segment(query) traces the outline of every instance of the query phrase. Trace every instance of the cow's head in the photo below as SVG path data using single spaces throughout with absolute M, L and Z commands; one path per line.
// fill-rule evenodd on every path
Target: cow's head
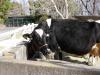
M 47 19 L 47 20 L 40 23 L 39 24 L 39 25 L 34 29 L 33 34 L 34 32 L 38 34 L 34 36 L 38 36 L 38 38 L 40 38 L 42 40 L 43 44 L 47 44 L 47 37 L 49 37 L 49 32 L 51 24 L 51 19 Z
M 47 19 L 47 20 L 42 22 L 35 28 L 35 32 L 38 34 L 34 36 L 39 36 L 37 37 L 41 40 L 42 44 L 41 48 L 44 47 L 45 47 L 47 48 L 43 50 L 42 48 L 42 51 L 45 51 L 48 53 L 49 52 L 50 53 L 51 52 L 48 46 L 48 43 L 49 31 L 51 24 L 51 19 Z M 38 42 L 40 42 L 39 40 Z M 45 52 L 43 52 L 43 53 L 44 53 Z
M 48 35 L 49 31 L 49 29 L 51 24 L 50 23 L 51 19 L 46 20 L 48 21 L 44 21 L 38 24 L 38 25 L 31 34 L 27 34 L 23 36 L 26 37 L 27 37 L 31 39 L 32 40 L 30 40 L 34 47 L 35 46 L 37 47 L 34 49 L 38 49 L 35 51 L 41 51 L 43 54 L 44 55 L 48 58 L 51 58 L 49 59 L 53 58 L 53 56 L 54 54 L 51 55 L 51 51 L 48 47 L 48 44 L 47 37 L 49 37 L 49 33 Z M 49 55 L 50 55 L 50 56 L 49 57 Z

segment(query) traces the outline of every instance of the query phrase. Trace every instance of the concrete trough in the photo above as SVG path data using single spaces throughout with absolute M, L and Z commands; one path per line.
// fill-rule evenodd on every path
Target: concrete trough
M 53 60 L 49 61 L 35 61 L 19 60 L 14 60 L 0 59 L 0 75 L 100 75 L 100 68 L 95 68 L 97 67 L 90 66 L 79 64 L 77 64 L 65 61 L 55 61 L 57 60 L 53 61 L 55 60 L 51 61 Z

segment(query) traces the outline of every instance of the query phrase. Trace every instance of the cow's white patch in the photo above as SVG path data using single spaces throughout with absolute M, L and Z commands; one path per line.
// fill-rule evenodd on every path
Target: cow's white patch
M 43 31 L 42 29 L 38 29 L 36 30 L 35 30 L 40 36 L 42 39 Z
M 45 35 L 48 37 L 49 37 L 49 34 Z
M 46 20 L 46 21 L 50 29 L 51 23 L 51 19 L 52 18 Z
M 91 48 L 93 49 L 97 48 L 96 44 Z
M 96 20 L 95 22 L 100 23 L 100 20 Z
M 93 22 L 95 20 L 91 19 L 88 19 L 89 22 Z

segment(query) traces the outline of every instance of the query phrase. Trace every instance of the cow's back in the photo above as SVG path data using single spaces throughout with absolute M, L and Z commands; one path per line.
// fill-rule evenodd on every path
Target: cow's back
M 62 50 L 63 50 L 70 53 L 81 55 L 88 53 L 93 45 L 94 45 L 96 41 L 95 38 L 96 40 L 95 35 L 95 27 L 94 23 L 90 22 L 83 21 L 73 20 L 66 20 L 68 19 L 63 20 L 59 19 L 59 20 L 54 19 L 52 20 L 52 24 L 51 28 L 53 28 L 54 34 L 58 43 Z

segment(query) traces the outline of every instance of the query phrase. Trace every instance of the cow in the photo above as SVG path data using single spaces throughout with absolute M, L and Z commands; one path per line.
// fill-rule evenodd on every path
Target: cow
M 62 55 L 61 50 L 65 52 L 77 55 L 82 56 L 89 53 L 90 51 L 91 53 L 91 49 L 94 44 L 95 46 L 95 44 L 100 42 L 100 24 L 95 22 L 83 21 L 78 20 L 66 19 L 49 19 L 40 23 L 39 24 L 30 35 L 31 35 L 32 39 L 31 41 L 37 42 L 34 44 L 39 43 L 40 43 L 42 44 L 37 46 L 40 47 L 38 48 L 45 47 L 45 49 L 39 50 L 41 49 L 37 49 L 40 51 L 46 56 L 52 52 L 54 53 L 54 58 L 57 59 L 62 59 Z M 37 39 L 39 40 L 36 40 Z
M 88 54 L 88 61 L 87 59 L 88 65 L 96 65 L 98 63 L 100 56 L 100 43 L 96 43 L 92 48 Z
M 38 58 L 42 59 L 46 59 L 44 55 L 46 55 L 51 51 L 47 48 L 46 40 L 44 36 L 44 38 L 40 38 L 40 37 L 36 31 L 33 31 L 32 34 L 24 34 L 23 36 L 25 39 L 29 38 L 31 40 L 26 44 L 27 50 L 27 59 L 30 60 L 37 60 Z M 41 32 L 42 34 L 42 31 Z M 47 52 L 47 50 L 48 50 L 48 51 Z M 46 57 L 47 57 L 48 56 L 46 56 Z

